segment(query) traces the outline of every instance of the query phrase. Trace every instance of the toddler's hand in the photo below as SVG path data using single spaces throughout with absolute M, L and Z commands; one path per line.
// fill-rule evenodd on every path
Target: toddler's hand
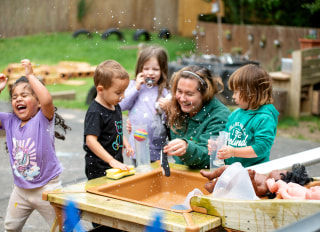
M 22 60 L 21 61 L 22 66 L 26 67 L 25 68 L 25 72 L 26 76 L 34 74 L 33 73 L 32 65 L 30 61 L 31 60 L 26 59 Z
M 145 79 L 142 72 L 138 74 L 136 78 L 136 82 L 135 86 L 137 90 L 140 90 L 141 86 L 141 85 L 145 83 Z
M 221 159 L 227 159 L 234 156 L 234 150 L 232 150 L 236 148 L 229 146 L 225 146 L 221 148 L 217 153 L 218 158 Z
M 127 165 L 122 163 L 117 160 L 113 159 L 109 164 L 112 168 L 117 168 L 122 170 L 125 171 L 127 170 L 130 171 L 130 169 Z
M 125 147 L 126 151 L 126 154 L 124 154 L 128 157 L 133 157 L 134 153 L 134 149 L 129 145 L 131 144 L 127 144 Z
M 164 98 L 159 98 L 158 103 L 159 103 L 159 107 L 163 110 L 166 109 L 166 108 L 168 105 L 170 101 L 170 99 Z
M 212 155 L 211 154 L 212 151 L 216 151 L 218 143 L 217 140 L 208 139 L 208 146 L 207 144 L 208 150 L 208 155 Z
M 0 73 L 0 92 L 6 87 L 7 81 L 8 80 L 6 76 L 2 73 Z
M 132 132 L 132 127 L 131 123 L 129 119 L 127 119 L 126 124 L 126 128 L 129 134 Z

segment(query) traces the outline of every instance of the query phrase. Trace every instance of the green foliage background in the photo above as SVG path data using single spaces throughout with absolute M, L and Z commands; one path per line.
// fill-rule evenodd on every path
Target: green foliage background
M 242 0 L 238 1 L 230 0 L 224 0 L 225 8 L 225 15 L 222 19 L 223 23 L 238 24 L 272 25 L 292 26 L 303 27 L 313 27 L 320 28 L 320 0 L 297 0 L 293 1 L 273 0 Z M 206 15 L 201 15 L 198 19 L 205 21 L 217 21 L 215 14 L 208 14 Z

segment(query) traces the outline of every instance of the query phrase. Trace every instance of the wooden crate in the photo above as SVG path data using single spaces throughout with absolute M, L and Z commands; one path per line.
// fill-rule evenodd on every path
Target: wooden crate
M 312 102 L 314 87 L 320 83 L 320 46 L 315 48 L 310 48 L 301 50 L 293 51 L 292 55 L 293 59 L 293 65 L 290 83 L 290 92 L 288 105 L 289 107 L 289 115 L 295 118 L 299 118 L 300 114 L 311 114 L 312 110 Z

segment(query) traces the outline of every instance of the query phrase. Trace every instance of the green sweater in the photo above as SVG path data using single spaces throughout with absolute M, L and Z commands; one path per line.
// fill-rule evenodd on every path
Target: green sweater
M 185 140 L 188 144 L 187 150 L 185 154 L 181 156 L 173 156 L 177 164 L 183 164 L 187 165 L 191 168 L 200 169 L 205 168 L 209 168 L 210 164 L 210 157 L 208 154 L 208 140 L 211 135 L 219 135 L 219 131 L 224 131 L 227 119 L 230 114 L 230 110 L 217 99 L 214 97 L 211 101 L 204 106 L 195 116 L 186 118 L 185 127 L 179 130 L 175 134 L 171 129 L 170 134 L 172 140 L 179 138 Z
M 278 117 L 279 113 L 272 104 L 269 104 L 261 106 L 256 110 L 244 110 L 239 108 L 232 113 L 229 117 L 226 127 L 226 131 L 230 133 L 230 136 L 228 141 L 228 145 L 235 147 L 242 147 L 251 146 L 255 152 L 257 156 L 256 158 L 244 158 L 232 157 L 225 160 L 225 164 L 229 165 L 236 162 L 240 162 L 244 167 L 248 167 L 254 165 L 269 161 L 270 151 L 274 141 L 276 134 L 277 129 Z

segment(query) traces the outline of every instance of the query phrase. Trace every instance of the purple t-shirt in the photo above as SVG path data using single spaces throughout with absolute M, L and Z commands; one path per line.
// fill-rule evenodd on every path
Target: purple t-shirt
M 0 112 L 0 118 L 2 126 L 6 133 L 7 144 L 10 156 L 10 161 L 14 178 L 14 184 L 21 188 L 30 189 L 43 186 L 61 173 L 63 169 L 55 153 L 54 138 L 54 118 L 50 121 L 44 116 L 41 110 L 22 127 L 20 127 L 21 121 L 14 113 L 8 113 Z

